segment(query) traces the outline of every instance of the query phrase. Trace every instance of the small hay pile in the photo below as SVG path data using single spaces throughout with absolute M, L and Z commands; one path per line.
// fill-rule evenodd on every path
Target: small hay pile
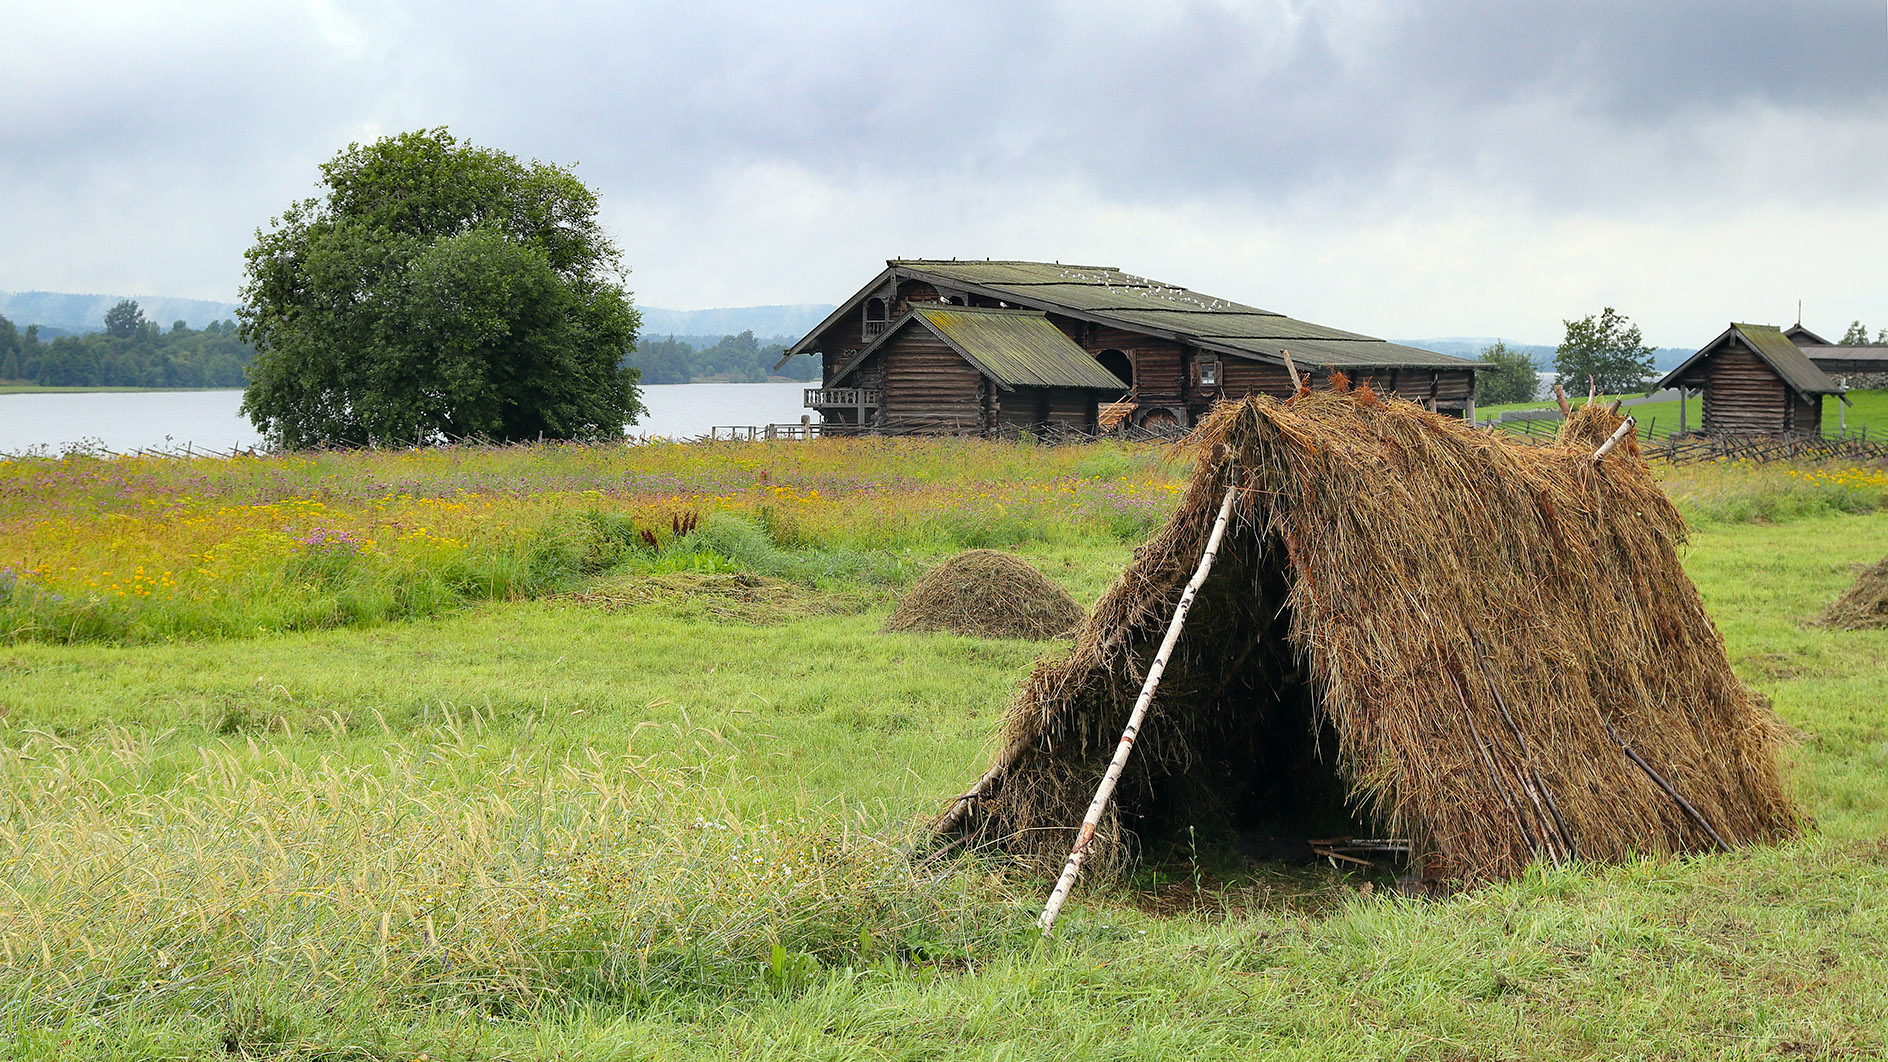
M 1821 625 L 1853 630 L 1888 627 L 1888 556 L 1864 570 L 1851 586 L 1817 620 Z
M 883 629 L 887 631 L 941 631 L 970 636 L 1047 639 L 1070 633 L 1084 616 L 1080 605 L 1065 591 L 1021 558 L 999 551 L 979 549 L 955 554 L 926 573 L 902 599 Z
M 1574 411 L 1555 446 L 1526 447 L 1361 387 L 1223 405 L 1189 437 L 1199 461 L 1181 506 L 1094 607 L 1069 654 L 1040 662 L 1005 718 L 1003 751 L 979 783 L 935 822 L 1052 872 L 1061 865 L 1228 487 L 1238 492 L 1219 562 L 1199 593 L 1095 845 L 1090 867 L 1118 867 L 1152 844 L 1187 845 L 1194 827 L 1267 828 L 1287 819 L 1318 836 L 1348 833 L 1407 839 L 1413 863 L 1438 879 L 1469 883 L 1512 877 L 1533 860 L 1606 861 L 1776 840 L 1795 834 L 1800 819 L 1777 764 L 1784 727 L 1731 670 L 1719 635 L 1676 556 L 1686 530 L 1629 437 L 1597 468 L 1591 455 L 1622 421 L 1597 405 Z

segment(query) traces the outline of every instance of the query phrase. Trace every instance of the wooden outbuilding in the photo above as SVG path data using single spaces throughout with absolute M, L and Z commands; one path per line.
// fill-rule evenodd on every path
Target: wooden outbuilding
M 1294 389 L 1286 358 L 1315 387 L 1336 371 L 1434 410 L 1473 417 L 1473 377 L 1479 363 L 1307 322 L 1106 267 L 1018 261 L 890 260 L 883 271 L 786 352 L 786 356 L 822 355 L 822 387 L 806 389 L 805 406 L 820 414 L 823 430 L 988 433 L 1041 425 L 1094 429 L 1121 421 L 1141 426 L 1192 426 L 1217 402 L 1260 394 L 1287 397 Z
M 1703 392 L 1703 433 L 1725 435 L 1821 435 L 1822 397 L 1843 390 L 1789 338 L 1775 326 L 1733 323 L 1727 330 L 1661 379 L 1654 389 L 1678 388 L 1681 399 L 1680 430 L 1688 430 L 1682 400 L 1694 392 Z
M 1836 344 L 1805 328 L 1800 323 L 1783 332 L 1817 368 L 1838 381 L 1847 376 L 1888 374 L 1888 345 L 1872 344 L 1852 345 Z
M 1060 425 L 1095 432 L 1101 405 L 1119 398 L 1124 389 L 1120 381 L 1040 313 L 1029 311 L 923 303 L 913 306 L 830 374 L 843 393 L 837 399 L 852 402 L 852 423 L 866 423 L 889 432 L 929 434 L 987 434 L 1046 425 Z

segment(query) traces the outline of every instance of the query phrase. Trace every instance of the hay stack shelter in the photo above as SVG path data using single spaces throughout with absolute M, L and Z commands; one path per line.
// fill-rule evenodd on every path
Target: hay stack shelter
M 1595 467 L 1591 454 L 1620 421 L 1595 406 L 1575 411 L 1558 446 L 1526 448 L 1365 388 L 1222 406 L 1190 437 L 1201 457 L 1181 506 L 1091 611 L 1069 656 L 1037 666 L 1006 717 L 1005 750 L 970 800 L 957 801 L 936 823 L 1056 869 L 1069 847 L 1228 485 L 1240 488 L 1226 544 L 1194 604 L 1089 866 L 1132 855 L 1135 847 L 1248 835 L 1316 837 L 1345 833 L 1406 838 L 1431 877 L 1470 882 L 1509 877 L 1534 858 L 1620 859 L 1631 853 L 1678 853 L 1792 835 L 1799 817 L 1778 776 L 1779 721 L 1731 672 L 1719 636 L 1677 559 L 1685 528 L 1630 441 Z

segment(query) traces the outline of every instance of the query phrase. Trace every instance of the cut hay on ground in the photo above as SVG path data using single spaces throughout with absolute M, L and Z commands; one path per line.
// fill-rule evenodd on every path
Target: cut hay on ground
M 1082 608 L 1068 593 L 1020 557 L 999 551 L 978 549 L 955 554 L 927 572 L 902 599 L 885 626 L 884 631 L 941 631 L 970 636 L 1045 639 L 1069 634 L 1083 618 Z
M 856 596 L 815 591 L 804 586 L 744 573 L 679 572 L 640 574 L 605 582 L 587 589 L 560 595 L 556 600 L 610 612 L 655 606 L 683 617 L 701 616 L 761 625 L 782 622 L 802 616 L 862 612 L 869 603 Z
M 1853 630 L 1888 627 L 1888 556 L 1865 569 L 1855 581 L 1817 620 L 1822 625 Z
M 1223 406 L 1190 437 L 1199 461 L 1180 508 L 1093 609 L 1069 655 L 1038 665 L 1007 714 L 1003 752 L 972 800 L 955 802 L 936 825 L 1010 851 L 1050 873 L 1061 865 L 1228 486 L 1239 494 L 1219 563 L 1200 591 L 1089 864 L 1118 866 L 1140 848 L 1262 832 L 1330 837 L 1340 831 L 1410 840 L 1416 865 L 1442 881 L 1474 882 L 1511 876 L 1532 860 L 1618 860 L 1636 853 L 1689 852 L 1791 836 L 1799 819 L 1778 772 L 1782 725 L 1732 673 L 1717 633 L 1677 558 L 1684 523 L 1655 483 L 1630 437 L 1597 469 L 1590 457 L 1621 421 L 1597 406 L 1575 411 L 1556 446 L 1529 448 L 1363 388 Z

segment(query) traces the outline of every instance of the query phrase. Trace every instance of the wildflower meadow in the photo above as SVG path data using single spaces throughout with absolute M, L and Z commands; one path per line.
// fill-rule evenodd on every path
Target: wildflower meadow
M 1068 644 L 880 631 L 897 593 L 928 565 L 964 547 L 1014 549 L 1087 604 L 1171 511 L 1190 465 L 1163 446 L 828 438 L 811 443 L 478 447 L 210 458 L 42 456 L 0 460 L 0 1058 L 79 1059 L 479 1060 L 665 1058 L 1121 1058 L 1872 1057 L 1888 1049 L 1888 717 L 1888 631 L 1832 631 L 1813 617 L 1888 546 L 1888 476 L 1880 468 L 1706 464 L 1656 468 L 1694 530 L 1685 557 L 1737 670 L 1792 726 L 1791 783 L 1816 822 L 1802 839 L 1776 848 L 1603 867 L 1535 868 L 1521 879 L 1438 900 L 1400 899 L 1380 868 L 1258 868 L 1207 850 L 1151 859 L 1123 880 L 1085 883 L 1046 942 L 1032 928 L 1047 887 L 990 853 L 934 848 L 923 824 L 988 766 L 1007 701 L 1037 659 Z

